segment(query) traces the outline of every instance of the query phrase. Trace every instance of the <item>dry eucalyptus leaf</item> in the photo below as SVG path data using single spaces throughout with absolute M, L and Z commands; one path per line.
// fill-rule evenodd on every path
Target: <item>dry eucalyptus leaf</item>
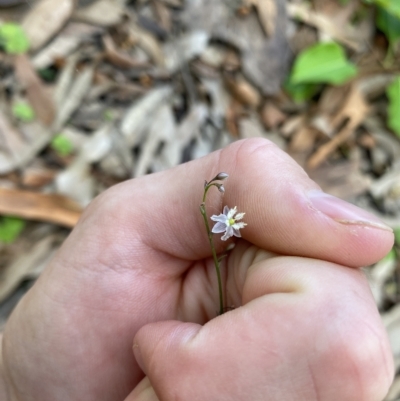
M 79 203 L 84 208 L 94 197 L 94 179 L 90 173 L 90 165 L 84 157 L 78 157 L 69 166 L 56 177 L 55 181 L 57 192 Z
M 48 89 L 44 85 L 42 81 L 38 76 L 29 58 L 24 54 L 15 56 L 15 69 L 16 75 L 26 92 L 27 97 L 31 106 L 35 112 L 36 115 L 44 125 L 49 126 L 53 122 L 55 115 L 54 101 Z
M 111 63 L 120 68 L 126 69 L 139 68 L 149 68 L 151 65 L 146 61 L 136 60 L 127 54 L 120 51 L 116 48 L 115 44 L 112 39 L 109 35 L 105 35 L 102 39 L 106 54 L 105 54 L 107 58 Z
M 144 144 L 135 169 L 135 175 L 136 177 L 144 175 L 150 167 L 155 156 L 155 154 L 161 142 L 169 140 L 174 140 L 174 134 L 176 131 L 176 127 L 173 114 L 172 113 L 170 105 L 167 104 L 160 107 L 154 115 L 149 127 Z
M 83 209 L 77 203 L 66 197 L 54 194 L 45 194 L 27 191 L 0 188 L 0 214 L 10 215 L 27 219 L 49 222 L 72 228 L 77 222 Z
M 164 45 L 163 50 L 165 57 L 165 65 L 167 69 L 171 74 L 175 72 L 185 63 L 186 63 L 193 58 L 201 54 L 206 48 L 209 38 L 208 34 L 204 31 L 194 31 L 187 34 L 177 40 L 168 42 Z
M 34 6 L 22 22 L 22 26 L 29 39 L 30 45 L 30 49 L 34 51 L 40 48 L 52 38 L 65 24 L 71 16 L 75 5 L 75 0 L 42 0 Z
M 107 27 L 115 25 L 119 23 L 122 19 L 124 12 L 125 4 L 125 0 L 98 0 L 85 7 L 79 8 L 74 12 L 73 17 L 74 18 L 87 23 L 100 26 Z
M 261 102 L 261 96 L 257 89 L 246 80 L 245 78 L 241 77 L 235 79 L 228 77 L 225 78 L 225 82 L 227 87 L 235 98 L 241 103 L 246 106 L 249 106 L 253 108 L 257 108 Z
M 57 132 L 61 129 L 71 116 L 77 109 L 81 105 L 89 90 L 93 81 L 94 69 L 93 67 L 86 67 L 86 69 L 79 73 L 72 85 L 66 96 L 60 105 L 53 128 L 54 131 Z
M 161 46 L 155 37 L 148 31 L 140 27 L 132 21 L 129 25 L 129 30 L 132 37 L 132 40 L 136 41 L 138 46 L 150 57 L 155 64 L 161 67 L 165 66 L 165 60 L 163 51 Z
M 150 124 L 151 117 L 158 107 L 159 107 L 170 98 L 173 92 L 172 87 L 168 86 L 158 88 L 154 89 L 133 104 L 127 111 L 121 123 L 121 132 L 126 139 L 128 144 L 132 147 L 138 144 L 141 140 L 144 132 Z
M 69 22 L 63 30 L 46 46 L 33 57 L 32 62 L 35 68 L 39 69 L 43 69 L 53 64 L 55 60 L 65 58 L 76 50 L 80 45 L 82 43 L 86 41 L 95 35 L 103 32 L 102 28 L 97 27 L 82 23 L 74 22 Z
M 48 144 L 51 139 L 51 135 L 50 131 L 36 121 L 21 125 L 19 131 L 16 127 L 12 126 L 0 109 L 0 174 L 6 174 L 18 168 L 23 167 L 31 161 L 37 154 L 41 150 Z

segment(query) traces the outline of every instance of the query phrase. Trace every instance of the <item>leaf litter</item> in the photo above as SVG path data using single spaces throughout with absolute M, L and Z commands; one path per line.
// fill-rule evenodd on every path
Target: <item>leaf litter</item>
M 13 306 L 35 279 L 77 221 L 84 207 L 97 195 L 109 187 L 127 179 L 166 169 L 216 150 L 240 138 L 263 137 L 271 140 L 295 158 L 324 190 L 374 212 L 395 230 L 397 239 L 393 250 L 385 259 L 366 269 L 376 301 L 389 334 L 397 369 L 400 373 L 400 133 L 400 16 L 394 2 L 371 1 L 377 5 L 356 1 L 296 0 L 144 0 L 138 1 L 116 0 L 0 0 L 0 219 L 9 219 L 2 229 L 9 230 L 0 246 L 0 326 L 4 323 Z M 386 400 L 395 400 L 400 398 L 400 380 L 398 375 Z

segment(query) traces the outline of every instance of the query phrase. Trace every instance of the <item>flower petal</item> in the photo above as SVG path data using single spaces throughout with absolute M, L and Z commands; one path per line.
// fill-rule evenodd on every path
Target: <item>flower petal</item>
M 226 215 L 222 214 L 218 215 L 214 215 L 210 217 L 212 218 L 209 218 L 214 221 L 225 223 L 227 219 Z
M 227 215 L 229 211 L 229 207 L 228 206 L 224 206 L 223 213 L 225 216 Z
M 245 227 L 246 225 L 247 227 L 247 224 L 243 222 L 238 222 L 232 225 L 233 228 L 239 230 L 237 229 L 241 229 Z
M 231 226 L 227 226 L 225 234 L 220 238 L 224 241 L 233 236 L 233 228 Z
M 226 228 L 226 224 L 225 224 L 221 222 L 217 222 L 212 229 L 212 233 L 220 233 L 225 232 Z
M 234 228 L 235 227 L 231 227 L 233 228 L 233 235 L 240 238 L 241 236 L 241 234 L 239 230 Z
M 235 217 L 235 220 L 240 220 L 244 217 L 245 213 L 237 213 Z
M 227 217 L 228 219 L 232 219 L 236 212 L 236 206 L 232 209 L 230 209 L 227 215 Z M 224 210 L 225 212 L 225 209 Z

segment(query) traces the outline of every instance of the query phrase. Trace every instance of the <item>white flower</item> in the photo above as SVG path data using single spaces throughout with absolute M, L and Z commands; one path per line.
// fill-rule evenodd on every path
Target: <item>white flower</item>
M 240 220 L 244 217 L 245 213 L 237 213 L 236 206 L 232 209 L 229 209 L 228 206 L 225 206 L 222 214 L 218 215 L 212 215 L 210 219 L 217 222 L 212 229 L 212 233 L 226 233 L 220 238 L 224 241 L 233 236 L 242 237 L 239 230 L 245 227 L 247 224 L 243 222 L 237 222 L 237 220 Z

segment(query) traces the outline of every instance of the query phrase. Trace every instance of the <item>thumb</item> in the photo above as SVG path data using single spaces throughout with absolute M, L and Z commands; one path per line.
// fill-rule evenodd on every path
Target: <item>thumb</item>
M 187 374 L 187 370 L 194 367 L 190 360 L 190 354 L 188 345 L 201 328 L 200 325 L 192 323 L 184 323 L 176 321 L 167 321 L 165 322 L 158 322 L 149 324 L 141 328 L 135 336 L 133 349 L 136 360 L 146 376 L 136 387 L 125 401 L 159 401 L 158 395 L 163 394 L 162 399 L 176 399 L 174 395 L 178 386 L 171 386 L 171 383 L 175 383 L 181 379 L 183 369 Z M 170 361 L 174 361 L 173 365 Z

